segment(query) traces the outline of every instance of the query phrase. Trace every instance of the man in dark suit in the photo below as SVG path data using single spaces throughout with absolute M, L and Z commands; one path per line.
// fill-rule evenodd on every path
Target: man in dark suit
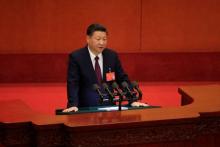
M 78 50 L 77 50 L 70 54 L 69 59 L 68 71 L 67 76 L 67 91 L 68 101 L 67 108 L 63 112 L 78 111 L 78 107 L 82 107 L 99 106 L 99 97 L 97 93 L 93 89 L 93 84 L 97 84 L 101 85 L 102 82 L 107 82 L 116 81 L 117 83 L 121 83 L 125 81 L 129 83 L 129 80 L 127 75 L 124 71 L 122 67 L 119 59 L 117 53 L 110 49 L 106 48 L 107 44 L 107 29 L 103 26 L 99 24 L 91 24 L 87 29 L 87 46 Z M 146 104 L 137 102 L 133 102 L 131 106 L 146 106 Z M 108 105 L 107 103 L 104 105 Z

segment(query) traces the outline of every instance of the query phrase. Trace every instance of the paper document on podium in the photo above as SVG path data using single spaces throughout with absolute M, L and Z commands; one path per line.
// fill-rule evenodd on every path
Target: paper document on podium
M 114 111 L 118 110 L 118 106 L 115 106 L 111 107 L 113 106 L 110 107 L 98 108 L 98 110 L 105 111 Z M 121 110 L 128 110 L 128 107 L 121 107 Z

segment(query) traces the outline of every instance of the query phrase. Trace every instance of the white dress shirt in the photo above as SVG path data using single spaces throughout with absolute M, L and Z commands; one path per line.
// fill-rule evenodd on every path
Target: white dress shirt
M 99 60 L 98 60 L 101 71 L 102 79 L 103 77 L 103 57 L 102 53 L 101 53 L 97 55 L 99 58 Z M 95 69 L 95 59 L 96 55 L 93 54 L 89 48 L 88 46 L 88 49 L 92 63 L 94 71 Z

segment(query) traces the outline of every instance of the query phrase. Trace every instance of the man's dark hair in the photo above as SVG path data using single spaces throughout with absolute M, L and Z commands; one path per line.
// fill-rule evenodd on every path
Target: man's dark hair
M 88 26 L 87 31 L 88 32 L 86 32 L 88 36 L 92 36 L 95 31 L 97 31 L 106 32 L 107 34 L 107 30 L 103 25 L 99 24 L 90 24 L 92 25 Z

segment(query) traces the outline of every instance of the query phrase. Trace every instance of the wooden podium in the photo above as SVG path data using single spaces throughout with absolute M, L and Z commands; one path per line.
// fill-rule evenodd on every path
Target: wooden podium
M 173 108 L 159 108 L 130 110 L 120 111 L 106 112 L 86 113 L 70 115 L 48 115 L 39 113 L 34 111 L 20 100 L 4 101 L 0 101 L 0 106 L 1 110 L 0 115 L 0 145 L 11 146 L 96 146 L 150 146 L 154 147 L 167 146 L 185 147 L 186 146 L 202 146 L 217 147 L 220 143 L 220 85 L 206 85 L 202 86 L 190 86 L 182 87 L 178 90 L 182 97 L 182 106 Z

